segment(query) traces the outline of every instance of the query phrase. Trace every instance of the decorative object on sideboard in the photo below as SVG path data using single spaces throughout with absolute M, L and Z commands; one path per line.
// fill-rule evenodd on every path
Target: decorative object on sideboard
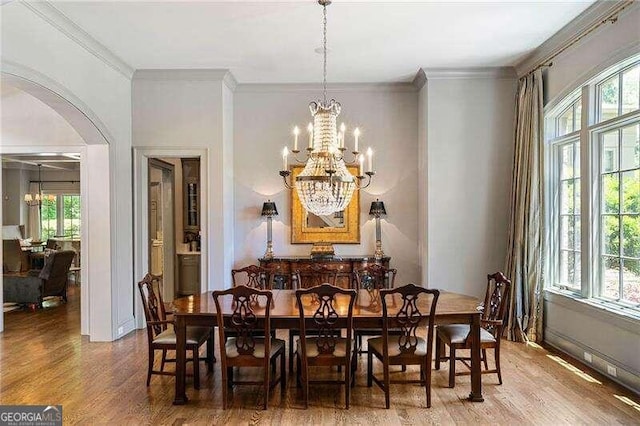
M 261 216 L 267 217 L 267 247 L 264 256 L 265 259 L 272 259 L 273 257 L 272 229 L 272 220 L 273 216 L 277 216 L 278 214 L 277 208 L 275 202 L 269 200 L 263 204 Z
M 353 158 L 351 162 L 345 161 L 345 137 L 346 127 L 343 122 L 338 130 L 336 119 L 341 111 L 341 104 L 334 99 L 327 101 L 327 6 L 331 4 L 331 0 L 317 0 L 323 9 L 323 99 L 309 103 L 309 107 L 314 121 L 308 125 L 309 143 L 306 149 L 307 157 L 304 162 L 294 158 L 298 163 L 306 164 L 303 171 L 294 179 L 290 179 L 291 173 L 288 166 L 289 149 L 285 147 L 283 153 L 283 168 L 279 173 L 283 178 L 285 186 L 290 189 L 295 187 L 304 209 L 318 216 L 329 215 L 346 209 L 356 188 L 365 188 L 369 185 L 374 174 L 372 162 L 373 152 L 371 148 L 367 148 L 367 169 L 364 168 L 365 157 L 358 149 L 360 132 L 357 127 L 354 131 L 354 141 Z M 293 129 L 294 141 L 292 152 L 294 156 L 300 152 L 298 148 L 299 127 Z M 348 169 L 347 165 L 358 166 L 355 177 Z
M 376 248 L 373 256 L 377 259 L 381 259 L 384 257 L 384 253 L 382 249 L 381 234 L 381 224 L 380 220 L 381 216 L 386 216 L 386 210 L 383 202 L 377 199 L 371 203 L 369 215 L 375 217 L 376 223 Z

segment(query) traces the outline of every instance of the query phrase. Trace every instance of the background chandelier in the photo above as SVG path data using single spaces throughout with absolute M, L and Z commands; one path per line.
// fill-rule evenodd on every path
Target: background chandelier
M 56 198 L 52 195 L 46 195 L 42 194 L 42 188 L 41 169 L 42 165 L 37 163 L 38 169 L 38 191 L 35 193 L 26 193 L 24 197 L 24 201 L 30 206 L 40 206 L 43 201 L 46 200 L 51 201 Z
M 296 156 L 300 151 L 298 147 L 299 127 L 293 129 L 294 141 L 292 152 L 296 161 L 301 164 L 306 163 L 304 169 L 295 179 L 293 184 L 289 178 L 291 173 L 288 169 L 288 147 L 283 149 L 283 169 L 280 173 L 287 188 L 295 187 L 302 205 L 308 212 L 321 216 L 343 211 L 349 203 L 356 188 L 366 188 L 370 183 L 372 177 L 375 173 L 372 168 L 373 151 L 369 147 L 367 151 L 368 162 L 366 173 L 364 169 L 364 155 L 359 153 L 358 148 L 360 131 L 357 127 L 354 131 L 354 140 L 353 161 L 345 162 L 345 138 L 346 126 L 342 123 L 339 130 L 337 126 L 337 118 L 341 111 L 341 105 L 333 99 L 327 101 L 327 7 L 332 0 L 317 0 L 323 9 L 323 99 L 309 103 L 309 107 L 313 120 L 313 124 L 309 123 L 307 130 L 309 134 L 309 142 L 306 161 L 299 161 Z M 357 176 L 352 176 L 346 165 L 359 165 Z

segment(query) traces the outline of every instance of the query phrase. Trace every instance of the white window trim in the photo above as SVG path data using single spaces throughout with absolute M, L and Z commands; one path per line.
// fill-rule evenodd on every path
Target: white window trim
M 545 262 L 545 291 L 583 302 L 636 321 L 640 318 L 640 304 L 631 306 L 621 301 L 612 301 L 599 297 L 595 287 L 600 285 L 600 228 L 600 157 L 599 135 L 614 128 L 619 128 L 640 121 L 640 109 L 599 123 L 600 107 L 598 85 L 608 79 L 614 74 L 619 73 L 621 82 L 623 72 L 636 65 L 640 56 L 633 56 L 608 69 L 569 94 L 551 108 L 545 108 L 545 195 L 546 205 L 545 220 L 547 224 L 545 239 L 549 248 Z M 561 165 L 557 159 L 558 146 L 573 140 L 579 135 L 578 144 L 580 148 L 581 234 L 581 290 L 577 291 L 556 285 L 555 280 L 558 269 L 559 239 L 559 232 L 557 208 L 559 201 L 559 179 L 560 173 L 558 169 Z M 558 137 L 558 116 L 573 104 L 580 95 L 582 109 L 580 130 Z M 622 98 L 619 94 L 619 113 L 622 107 Z

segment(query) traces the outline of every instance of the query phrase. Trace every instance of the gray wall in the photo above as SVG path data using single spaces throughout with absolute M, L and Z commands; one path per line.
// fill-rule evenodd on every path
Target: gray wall
M 486 287 L 486 274 L 504 269 L 504 265 L 508 232 L 510 186 L 513 143 L 513 123 L 516 82 L 515 76 L 485 78 L 481 76 L 464 78 L 441 76 L 431 79 L 427 70 L 425 106 L 427 126 L 426 148 L 427 228 L 427 250 L 429 286 L 482 297 Z
M 347 148 L 353 148 L 352 130 L 357 126 L 362 132 L 360 140 L 361 152 L 371 145 L 374 151 L 374 167 L 377 173 L 369 187 L 361 191 L 361 243 L 352 245 L 335 245 L 336 255 L 373 254 L 375 247 L 375 224 L 368 214 L 370 203 L 378 197 L 385 203 L 388 216 L 382 220 L 382 237 L 384 253 L 392 257 L 392 266 L 398 269 L 398 283 L 421 282 L 418 257 L 417 194 L 417 111 L 418 93 L 413 86 L 406 84 L 389 85 L 341 85 L 330 91 L 329 96 L 342 103 L 342 112 L 338 119 L 349 127 L 346 138 Z M 281 151 L 286 144 L 291 149 L 293 145 L 292 129 L 296 124 L 303 130 L 312 119 L 307 105 L 322 93 L 318 86 L 296 85 L 243 85 L 236 90 L 234 100 L 234 136 L 235 262 L 237 266 L 253 263 L 264 254 L 266 242 L 266 223 L 260 216 L 261 204 L 269 199 L 276 202 L 279 214 L 274 220 L 274 251 L 276 255 L 309 255 L 311 245 L 291 244 L 290 191 L 285 188 L 278 172 L 282 167 Z M 307 140 L 304 129 L 299 141 L 304 150 Z

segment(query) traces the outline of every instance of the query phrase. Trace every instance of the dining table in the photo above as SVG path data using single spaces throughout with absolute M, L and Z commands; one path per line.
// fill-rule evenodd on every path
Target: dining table
M 217 314 L 211 291 L 176 299 L 169 305 L 174 317 L 174 327 L 176 335 L 176 367 L 174 405 L 182 405 L 188 402 L 185 383 L 186 373 L 186 328 L 193 326 L 217 326 Z M 467 400 L 475 402 L 483 402 L 481 378 L 480 336 L 482 311 L 479 307 L 479 300 L 474 297 L 441 290 L 437 303 L 434 321 L 436 325 L 453 324 L 470 324 L 469 337 L 471 350 L 471 391 Z M 300 316 L 294 290 L 272 290 L 273 296 L 270 311 L 271 329 L 296 329 L 300 327 Z M 383 321 L 380 300 L 369 291 L 363 289 L 358 291 L 353 311 L 353 327 L 359 329 L 381 329 Z M 395 315 L 403 304 L 392 301 L 387 306 L 388 315 Z M 231 314 L 233 310 L 232 304 L 228 299 L 221 307 L 223 314 Z M 336 299 L 336 311 L 347 310 L 347 300 Z M 264 316 L 264 308 L 258 306 L 254 311 L 257 317 Z M 421 310 L 428 313 L 428 306 L 423 306 Z M 304 307 L 306 319 L 308 311 Z

